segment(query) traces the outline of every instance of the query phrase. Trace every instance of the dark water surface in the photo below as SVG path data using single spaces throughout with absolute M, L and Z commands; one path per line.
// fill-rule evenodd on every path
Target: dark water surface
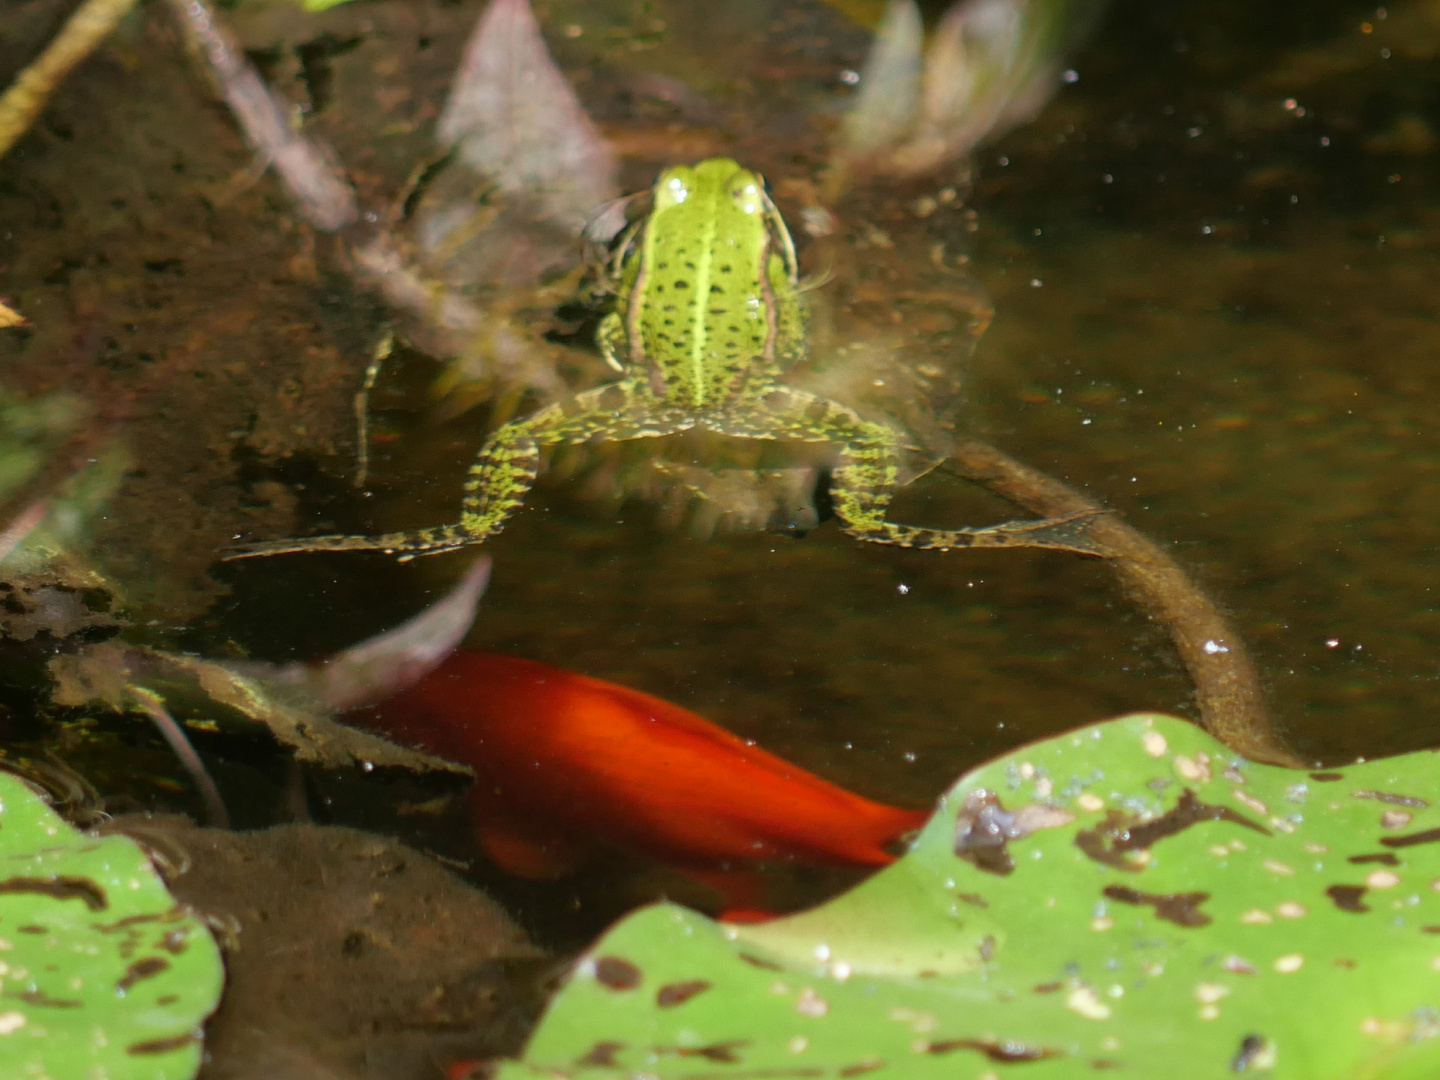
M 1427 4 L 1287 3 L 1136 3 L 1115 3 L 1042 117 L 979 153 L 970 200 L 978 230 L 956 212 L 951 228 L 997 313 L 969 364 L 960 425 L 1112 506 L 1171 550 L 1220 601 L 1255 652 L 1279 722 L 1306 754 L 1332 761 L 1426 747 L 1440 741 L 1440 385 L 1436 304 L 1440 16 Z M 99 555 L 156 639 L 280 658 L 333 650 L 412 612 L 458 573 L 467 556 L 447 555 L 398 567 L 381 555 L 292 556 L 213 571 L 213 550 L 234 536 L 437 524 L 454 519 L 462 474 L 484 435 L 483 411 L 437 426 L 422 421 L 427 360 L 400 360 L 375 398 L 383 431 L 372 499 L 346 494 L 354 447 L 350 399 L 386 313 L 352 281 L 332 241 L 295 224 L 273 181 L 243 177 L 250 158 L 222 110 L 207 98 L 159 8 L 141 14 L 64 89 L 43 122 L 0 167 L 0 290 L 34 321 L 29 334 L 0 334 L 4 376 L 25 391 L 68 387 L 93 396 L 128 441 L 136 464 L 98 540 Z M 1121 597 L 1106 567 L 1061 553 L 918 553 L 855 543 L 829 522 L 802 539 L 754 532 L 699 539 L 661 525 L 652 506 L 585 500 L 583 480 L 544 483 L 489 550 L 496 572 L 471 644 L 553 663 L 659 694 L 871 797 L 923 806 L 966 767 L 1025 741 L 1134 709 L 1191 712 L 1189 683 L 1163 636 Z M 570 0 L 539 9 L 585 99 L 625 152 L 632 186 L 666 161 L 729 152 L 765 168 L 785 203 L 785 181 L 811 180 L 865 35 L 821 5 L 654 5 L 650 15 Z M 476 4 L 391 2 L 342 8 L 306 25 L 290 8 L 238 5 L 235 24 L 293 90 L 293 46 L 317 25 L 365 42 L 334 59 L 329 106 L 314 120 L 351 169 L 364 202 L 389 197 L 418 158 Z M 892 516 L 919 525 L 999 520 L 1011 510 L 937 473 L 902 494 Z M 66 9 L 48 0 L 0 0 L 0 72 L 14 71 Z M 902 210 L 954 178 L 857 198 L 851 214 L 902 207 L 887 228 L 922 280 L 927 248 Z

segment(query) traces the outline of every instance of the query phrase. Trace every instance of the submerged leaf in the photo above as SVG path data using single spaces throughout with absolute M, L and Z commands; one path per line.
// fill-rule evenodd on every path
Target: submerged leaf
M 272 672 L 276 681 L 305 688 L 308 695 L 337 713 L 350 710 L 382 699 L 409 688 L 435 669 L 462 641 L 474 622 L 480 598 L 488 585 L 491 561 L 481 556 L 445 597 L 399 626 L 368 639 L 318 664 L 289 665 Z
M 267 726 L 277 740 L 295 750 L 297 759 L 332 767 L 366 766 L 401 767 L 417 771 L 468 772 L 465 768 L 422 753 L 407 750 L 329 719 L 324 713 L 281 700 L 269 686 L 216 663 L 199 658 L 165 654 L 154 654 L 159 660 L 195 678 L 203 692 L 214 702 L 229 706 L 247 718 Z
M 577 236 L 590 210 L 615 194 L 615 161 L 608 144 L 587 115 L 551 56 L 527 0 L 492 0 L 470 39 L 436 130 L 443 144 L 456 146 L 463 161 L 478 173 L 492 178 L 505 193 L 537 200 L 545 218 L 564 224 Z
M 436 129 L 444 155 L 417 168 L 396 208 L 403 226 L 356 249 L 355 260 L 362 273 L 395 307 L 411 312 L 419 323 L 405 331 L 425 352 L 453 358 L 435 390 L 443 415 L 458 415 L 483 400 L 513 403 L 529 389 L 547 401 L 562 399 L 592 380 L 600 361 L 545 339 L 557 305 L 570 298 L 580 269 L 576 239 L 591 211 L 615 193 L 616 162 L 607 142 L 590 120 L 549 52 L 527 0 L 493 0 L 478 22 L 467 45 Z M 576 379 L 576 367 L 590 369 L 589 377 Z
M 178 718 L 194 714 L 216 719 L 217 706 L 231 712 L 230 717 L 220 715 L 221 722 L 258 723 L 268 728 L 276 740 L 294 750 L 297 759 L 331 768 L 370 767 L 400 767 L 419 772 L 436 771 L 464 774 L 470 770 L 426 754 L 404 749 L 376 736 L 350 728 L 329 718 L 323 706 L 305 700 L 303 694 L 265 678 L 268 672 L 251 673 L 199 657 L 166 652 L 111 641 L 53 658 L 48 668 L 57 685 L 51 699 L 59 706 L 80 706 L 96 703 L 122 708 L 132 687 L 142 687 L 159 697 Z
M 844 150 L 853 158 L 866 159 L 899 142 L 910 130 L 918 114 L 922 68 L 923 26 L 916 0 L 893 0 L 878 31 L 874 44 L 860 74 L 860 90 L 844 124 Z
M 985 139 L 997 136 L 1036 114 L 1057 87 L 1061 54 L 1098 5 L 1092 0 L 962 0 L 947 12 L 934 31 L 921 68 L 920 17 L 913 0 L 894 0 L 861 76 L 861 91 L 845 127 L 839 156 L 844 162 L 902 176 L 920 175 L 965 154 Z
M 689 1077 L 714 1061 L 757 1075 L 944 1077 L 985 1074 L 998 1064 L 1020 1064 L 1037 1080 L 1095 1075 L 1221 1077 L 1244 1071 L 1297 1080 L 1431 1077 L 1440 1067 L 1440 945 L 1440 784 L 1429 752 L 1321 773 L 1247 763 L 1192 725 L 1175 718 L 1138 714 L 1025 747 L 965 775 L 947 794 L 908 855 L 839 899 L 814 910 L 758 926 L 724 926 L 669 904 L 644 909 L 617 925 L 581 960 L 519 1062 L 505 1064 L 498 1076 L 568 1075 L 582 1062 L 587 1076 Z

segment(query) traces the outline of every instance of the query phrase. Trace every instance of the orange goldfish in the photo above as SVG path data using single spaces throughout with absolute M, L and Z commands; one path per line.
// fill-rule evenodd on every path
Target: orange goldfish
M 753 881 L 746 885 L 743 864 L 782 859 L 838 866 L 881 867 L 895 859 L 886 847 L 924 822 L 928 812 L 892 807 L 858 796 L 739 738 L 680 707 L 638 691 L 533 661 L 460 649 L 414 685 L 378 705 L 378 719 L 362 721 L 392 737 L 473 767 L 478 777 L 469 797 L 483 849 L 502 869 L 526 878 L 554 877 L 573 868 L 600 843 L 644 856 L 718 888 L 732 905 L 753 902 Z

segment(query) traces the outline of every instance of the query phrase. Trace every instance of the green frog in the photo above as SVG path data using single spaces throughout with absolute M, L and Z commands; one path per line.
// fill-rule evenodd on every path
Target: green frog
M 842 404 L 784 385 L 783 373 L 806 353 L 806 315 L 792 237 L 759 175 L 728 159 L 718 158 L 666 169 L 655 182 L 650 213 L 619 236 L 609 265 L 618 302 L 597 330 L 598 348 L 621 377 L 498 428 L 482 448 L 465 484 L 460 521 L 440 527 L 372 536 L 323 536 L 254 543 L 227 550 L 225 559 L 237 559 L 291 552 L 382 550 L 406 559 L 484 542 L 500 532 L 536 480 L 542 446 L 656 438 L 697 428 L 728 437 L 832 444 L 839 449 L 830 494 L 834 514 L 845 531 L 860 540 L 915 548 L 1042 547 L 1099 555 L 1106 552 L 1088 533 L 1094 514 L 944 530 L 893 523 L 885 517 L 898 483 L 899 436 L 889 426 L 865 420 Z

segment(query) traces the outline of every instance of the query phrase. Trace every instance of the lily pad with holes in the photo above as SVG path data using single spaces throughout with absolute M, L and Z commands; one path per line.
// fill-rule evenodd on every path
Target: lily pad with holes
M 172 899 L 148 858 L 133 841 L 121 836 L 89 837 L 68 826 L 18 777 L 0 772 L 0 1077 L 132 1080 L 183 1080 L 194 1075 L 200 1063 L 200 1025 L 218 1003 L 223 981 L 223 965 L 217 945 L 204 925 Z
M 1243 1072 L 1296 1080 L 1435 1077 L 1440 1068 L 1440 760 L 1429 752 L 1310 774 L 1248 763 L 1184 720 L 1137 714 L 1031 745 L 965 775 L 947 794 L 907 855 L 847 894 L 809 912 L 759 925 L 729 927 L 670 904 L 645 908 L 614 926 L 575 967 L 519 1062 L 507 1062 L 497 1075 L 507 1080 L 523 1077 L 1000 1077 L 1017 1065 L 1027 1080 L 1094 1076 L 1220 1078 Z

